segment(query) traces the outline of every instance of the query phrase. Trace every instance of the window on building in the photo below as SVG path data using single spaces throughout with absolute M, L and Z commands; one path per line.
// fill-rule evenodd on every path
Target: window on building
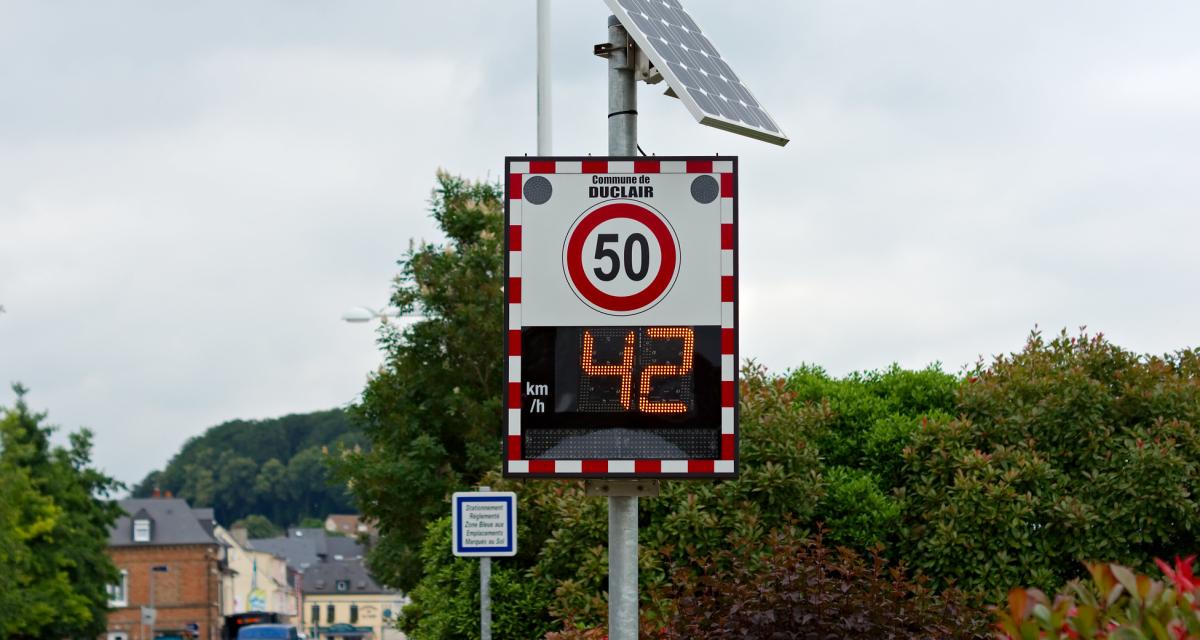
M 118 583 L 107 585 L 108 603 L 110 607 L 124 607 L 128 605 L 128 571 L 121 569 Z
M 136 542 L 149 542 L 151 539 L 151 521 L 146 519 L 140 519 L 133 522 L 133 540 Z
M 349 590 L 349 581 L 345 580 L 339 580 L 336 584 L 336 590 L 339 592 L 345 592 Z
M 331 604 L 327 606 L 326 611 L 327 623 L 332 625 L 335 621 L 335 606 Z
M 354 624 L 358 622 L 358 605 L 350 605 L 350 623 Z
M 319 605 L 313 605 L 311 608 L 311 623 L 316 624 L 320 622 L 320 609 Z

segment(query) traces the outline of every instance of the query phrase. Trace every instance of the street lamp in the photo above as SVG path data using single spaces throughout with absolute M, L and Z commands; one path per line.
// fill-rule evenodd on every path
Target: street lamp
M 420 306 L 415 306 L 412 312 L 406 314 L 394 307 L 385 307 L 379 310 L 364 306 L 358 306 L 345 311 L 342 315 L 342 320 L 351 323 L 364 323 L 377 320 L 386 325 L 391 318 L 410 318 L 417 319 L 425 317 Z

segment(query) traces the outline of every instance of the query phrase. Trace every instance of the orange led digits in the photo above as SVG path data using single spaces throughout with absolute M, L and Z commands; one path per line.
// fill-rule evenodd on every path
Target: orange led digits
M 653 401 L 649 399 L 652 378 L 658 376 L 681 376 L 691 372 L 694 350 L 694 331 L 690 328 L 651 327 L 645 330 L 648 338 L 666 340 L 673 339 L 682 340 L 681 363 L 677 365 L 657 364 L 648 365 L 642 370 L 640 383 L 639 402 L 639 410 L 646 413 L 683 413 L 688 411 L 688 403 L 684 401 Z
M 626 334 L 622 351 L 621 363 L 617 365 L 597 365 L 594 361 L 594 338 L 590 331 L 584 330 L 583 335 L 583 347 L 581 357 L 581 367 L 588 376 L 620 376 L 620 388 L 619 397 L 622 408 L 628 410 L 631 403 L 632 377 L 634 358 L 634 332 L 630 331 Z

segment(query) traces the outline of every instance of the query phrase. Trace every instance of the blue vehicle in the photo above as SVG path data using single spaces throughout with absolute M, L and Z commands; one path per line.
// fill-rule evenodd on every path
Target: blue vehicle
M 237 635 L 237 640 L 300 640 L 296 627 L 292 625 L 282 624 L 253 624 L 239 629 Z

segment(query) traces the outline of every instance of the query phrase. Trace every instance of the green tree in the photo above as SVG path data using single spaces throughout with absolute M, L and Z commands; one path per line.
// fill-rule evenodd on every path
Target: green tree
M 241 513 L 253 510 L 256 505 L 255 483 L 258 473 L 258 465 L 248 457 L 239 455 L 230 451 L 222 453 L 217 463 L 214 503 L 217 515 L 222 517 L 226 514 Z
M 52 505 L 45 497 L 37 494 L 25 470 L 11 462 L 11 455 L 0 455 L 0 547 L 0 638 L 11 637 L 29 624 L 27 606 L 24 590 L 30 579 L 32 556 L 28 540 L 44 531 L 53 528 L 58 515 L 51 509 Z M 19 445 L 0 439 L 5 450 Z
M 259 468 L 254 484 L 254 498 L 260 512 L 269 513 L 272 520 L 285 520 L 288 516 L 288 501 L 287 468 L 281 461 L 275 458 L 271 458 Z
M 407 313 L 419 308 L 424 318 L 402 329 L 386 326 L 379 337 L 386 363 L 369 380 L 360 400 L 350 411 L 370 439 L 370 450 L 345 450 L 332 461 L 338 477 L 348 482 L 363 513 L 378 522 L 382 535 L 369 560 L 376 578 L 396 587 L 410 589 L 420 576 L 420 546 L 428 523 L 445 514 L 448 493 L 472 483 L 498 464 L 502 409 L 501 397 L 505 363 L 502 351 L 502 198 L 498 185 L 468 182 L 441 172 L 432 201 L 432 214 L 447 238 L 444 244 L 425 243 L 411 248 L 402 260 L 390 303 Z
M 16 584 L 16 590 L 0 596 L 0 637 L 94 638 L 106 629 L 107 586 L 117 580 L 117 572 L 106 552 L 109 531 L 121 510 L 110 497 L 121 485 L 90 466 L 91 434 L 86 428 L 70 435 L 68 447 L 52 446 L 49 439 L 54 428 L 44 425 L 45 414 L 31 412 L 25 401 L 26 389 L 15 384 L 16 404 L 0 416 L 0 475 L 4 496 L 0 501 L 0 516 L 5 534 L 0 534 L 0 553 L 12 559 L 12 565 L 2 562 L 0 584 Z
M 282 529 L 276 525 L 269 519 L 264 516 L 256 514 L 252 514 L 233 523 L 230 528 L 246 528 L 248 537 L 252 539 L 270 538 L 282 535 L 284 533 Z
M 292 458 L 288 465 L 286 474 L 290 494 L 300 520 L 327 515 L 330 507 L 329 494 L 329 481 L 325 455 L 319 448 L 313 447 L 300 452 Z

